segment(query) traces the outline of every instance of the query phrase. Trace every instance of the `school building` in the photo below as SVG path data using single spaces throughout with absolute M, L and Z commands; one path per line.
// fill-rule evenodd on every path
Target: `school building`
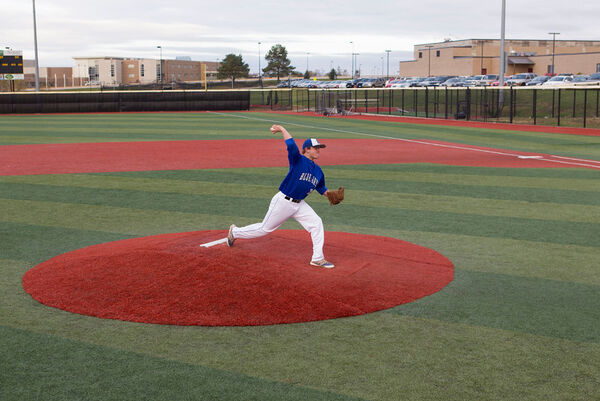
M 414 59 L 409 61 L 401 61 L 399 66 L 400 76 L 415 77 L 445 75 L 468 76 L 483 74 L 500 74 L 500 39 L 467 39 L 454 41 L 448 40 L 441 42 L 418 44 L 414 46 Z M 555 73 L 588 74 L 600 71 L 600 41 L 582 40 L 522 40 L 505 40 L 506 75 L 513 75 L 517 73 L 532 72 L 541 75 L 551 73 L 553 64 Z

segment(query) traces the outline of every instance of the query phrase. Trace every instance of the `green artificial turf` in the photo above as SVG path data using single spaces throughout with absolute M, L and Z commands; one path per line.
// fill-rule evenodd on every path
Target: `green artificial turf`
M 346 201 L 335 208 L 314 194 L 308 200 L 330 230 L 394 237 L 434 249 L 452 260 L 456 270 L 455 279 L 442 291 L 412 303 L 368 315 L 319 322 L 255 327 L 176 327 L 116 321 L 72 314 L 36 303 L 22 288 L 21 278 L 29 268 L 60 253 L 103 242 L 162 233 L 227 228 L 232 223 L 247 224 L 261 220 L 286 168 L 268 168 L 136 172 L 0 177 L 0 356 L 0 400 L 165 400 L 592 400 L 600 397 L 600 171 L 591 169 L 511 169 L 412 164 L 386 165 L 323 166 L 329 187 L 346 186 Z M 595 137 L 262 114 L 161 113 L 151 114 L 44 116 L 3 116 L 0 144 L 202 139 L 272 138 L 267 129 L 271 121 L 283 121 L 295 136 L 355 138 L 361 133 L 417 139 L 434 139 L 600 160 L 599 138 Z M 287 222 L 283 228 L 301 229 L 296 222 Z

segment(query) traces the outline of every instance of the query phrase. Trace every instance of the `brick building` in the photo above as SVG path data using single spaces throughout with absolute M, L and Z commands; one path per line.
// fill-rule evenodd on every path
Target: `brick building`
M 90 81 L 105 86 L 145 84 L 178 82 L 199 82 L 203 80 L 203 69 L 206 68 L 207 77 L 215 76 L 219 63 L 213 62 L 194 61 L 185 59 L 166 59 L 160 60 L 111 57 L 74 57 L 75 65 L 73 69 L 73 78 L 76 86 L 81 86 Z
M 400 76 L 406 76 L 451 75 L 464 76 L 483 74 L 500 74 L 500 39 L 467 39 L 463 40 L 420 44 L 414 46 L 414 60 L 400 62 Z M 600 71 L 600 41 L 581 41 L 559 40 L 551 40 L 505 40 L 506 64 L 506 74 L 510 75 L 525 72 L 531 72 L 541 75 L 551 72 L 554 58 L 555 73 L 588 74 Z
M 72 73 L 73 72 L 71 67 L 39 67 L 39 76 L 40 88 L 73 87 Z M 24 60 L 23 70 L 24 74 L 24 79 L 26 87 L 35 87 L 35 60 Z

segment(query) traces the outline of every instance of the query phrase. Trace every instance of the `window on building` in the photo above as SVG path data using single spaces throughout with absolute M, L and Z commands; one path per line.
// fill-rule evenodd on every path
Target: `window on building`
M 135 65 L 133 64 L 128 64 L 128 68 L 131 69 L 135 68 Z
M 422 58 L 423 54 L 424 53 L 420 52 L 419 51 L 418 58 Z
M 440 57 L 440 50 L 437 50 L 436 53 L 436 57 Z
M 599 62 L 596 66 L 596 72 L 600 72 L 600 64 Z
M 140 73 L 141 77 L 144 77 L 145 73 L 144 68 L 144 64 L 141 64 L 140 69 Z
M 115 76 L 115 68 L 114 64 L 111 64 L 111 70 L 110 74 L 112 78 L 113 77 Z
M 127 77 L 131 78 L 135 78 L 135 74 L 133 73 L 131 73 L 127 75 L 129 76 Z
M 100 66 L 96 65 L 93 67 L 88 67 L 88 76 L 90 81 L 98 81 L 99 75 L 98 70 L 99 72 L 99 67 Z

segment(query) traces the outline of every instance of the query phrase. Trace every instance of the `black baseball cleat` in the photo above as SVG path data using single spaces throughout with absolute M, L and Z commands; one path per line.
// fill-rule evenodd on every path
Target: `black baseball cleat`
M 236 227 L 234 224 L 232 224 L 229 229 L 229 231 L 227 237 L 227 244 L 230 248 L 231 247 L 234 245 L 235 239 L 232 233 L 233 228 Z

